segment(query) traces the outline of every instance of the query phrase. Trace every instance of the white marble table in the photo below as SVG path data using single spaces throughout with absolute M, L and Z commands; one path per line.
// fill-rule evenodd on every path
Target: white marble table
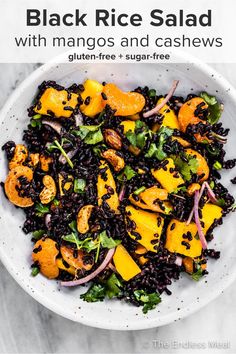
M 236 353 L 236 283 L 229 288 L 217 299 L 205 308 L 188 318 L 176 323 L 161 328 L 139 331 L 121 332 L 101 330 L 74 323 L 56 315 L 39 304 L 21 289 L 11 277 L 0 263 L 0 353 L 167 353 Z M 1 88 L 0 93 L 0 108 L 7 98 L 13 90 L 36 66 L 27 64 L 28 65 L 0 65 Z M 236 65 L 217 65 L 216 68 L 236 87 Z M 208 342 L 215 342 L 225 344 L 226 349 L 210 349 Z M 186 349 L 195 345 L 200 349 Z

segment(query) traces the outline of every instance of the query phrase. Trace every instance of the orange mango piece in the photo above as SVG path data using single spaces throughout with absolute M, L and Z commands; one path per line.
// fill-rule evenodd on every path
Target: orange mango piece
M 83 262 L 84 252 L 81 250 L 77 250 L 77 255 L 78 256 L 74 257 L 74 251 L 73 249 L 66 246 L 62 246 L 61 245 L 60 250 L 62 257 L 68 264 L 76 269 L 84 269 L 89 270 L 92 268 L 93 264 L 86 264 Z
M 119 244 L 116 248 L 113 258 L 113 261 L 117 271 L 125 281 L 128 281 L 141 272 L 141 270 L 127 251 L 124 247 L 123 245 Z
M 116 110 L 115 115 L 118 116 L 130 116 L 140 112 L 143 108 L 145 104 L 145 100 L 144 96 L 138 93 L 134 92 L 124 92 L 120 89 L 114 84 L 113 83 L 109 83 L 104 86 L 104 90 L 103 91 L 106 96 L 107 99 L 102 101 L 104 108 L 107 103 L 112 109 Z
M 86 115 L 90 117 L 93 117 L 98 114 L 103 110 L 102 98 L 101 94 L 103 91 L 104 86 L 97 81 L 88 79 L 84 82 L 83 87 L 84 85 L 84 90 L 81 94 L 82 99 L 85 101 L 88 96 L 89 98 L 89 104 L 87 105 L 83 103 L 80 107 L 80 110 Z
M 52 116 L 51 112 L 53 113 L 53 117 L 58 118 L 62 117 L 69 118 L 78 104 L 78 95 L 74 93 L 69 93 L 65 90 L 58 90 L 52 87 L 48 87 L 43 93 L 39 100 L 39 106 L 38 104 L 34 107 L 34 111 L 39 114 L 43 115 Z
M 106 177 L 104 181 L 103 177 L 101 173 L 99 173 L 97 182 L 97 186 L 98 204 L 100 207 L 102 204 L 102 197 L 106 194 L 108 193 L 107 186 L 111 187 L 114 191 L 114 195 L 113 193 L 110 198 L 106 200 L 106 202 L 115 213 L 119 213 L 118 206 L 119 208 L 119 200 L 118 195 L 116 189 L 116 184 L 114 178 L 110 169 L 107 163 L 103 160 L 100 163 L 99 169 L 102 170 L 100 169 L 106 168 L 106 173 L 105 171 Z
M 56 262 L 56 258 L 59 252 L 56 246 L 57 246 L 56 242 L 49 238 L 44 238 L 46 239 L 41 239 L 37 241 L 35 245 L 32 253 L 32 257 L 33 261 L 39 264 L 40 270 L 41 273 L 48 278 L 51 279 L 57 278 L 59 274 L 59 269 Z
M 20 165 L 9 171 L 11 172 L 9 172 L 5 182 L 4 187 L 6 195 L 10 202 L 17 206 L 24 208 L 25 207 L 29 207 L 33 205 L 34 201 L 29 197 L 20 197 L 16 188 L 21 186 L 20 185 L 19 178 L 22 177 L 26 177 L 28 181 L 32 181 L 33 177 L 33 172 L 31 168 L 21 165 Z
M 196 157 L 198 163 L 197 174 L 199 176 L 203 174 L 205 175 L 200 180 L 201 182 L 207 180 L 209 176 L 209 168 L 206 159 L 200 154 L 196 151 L 189 148 L 185 150 L 185 151 L 187 155 L 195 156 L 195 159 Z

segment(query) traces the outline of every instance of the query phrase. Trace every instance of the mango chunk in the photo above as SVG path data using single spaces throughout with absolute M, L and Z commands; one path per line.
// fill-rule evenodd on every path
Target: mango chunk
M 124 120 L 126 121 L 123 121 L 119 124 L 122 126 L 123 126 L 124 131 L 123 129 L 124 134 L 125 134 L 129 131 L 135 132 L 133 131 L 135 131 L 135 127 L 136 127 L 135 121 L 129 120 Z
M 185 150 L 186 154 L 196 158 L 198 165 L 197 171 L 197 175 L 200 176 L 204 174 L 205 175 L 201 178 L 201 182 L 207 180 L 209 176 L 209 168 L 206 160 L 201 154 L 196 151 L 189 148 Z
M 168 127 L 170 128 L 179 130 L 180 128 L 179 124 L 178 119 L 174 111 L 166 104 L 159 110 L 159 113 L 164 116 L 161 127 L 162 126 Z M 160 126 L 157 122 L 153 127 L 153 131 L 155 132 L 159 130 Z M 164 99 L 163 97 L 158 100 L 157 105 L 161 103 Z
M 186 258 L 183 258 L 183 266 L 185 267 L 185 271 L 190 274 L 193 274 L 194 270 L 194 263 L 197 263 L 203 259 L 202 257 L 192 258 L 188 257 L 184 257 Z M 205 263 L 201 263 L 200 266 L 202 270 L 205 270 L 207 268 L 207 264 Z
M 189 143 L 189 142 L 182 138 L 177 136 L 172 136 L 172 141 L 177 141 L 184 147 L 188 147 L 192 145 Z
M 114 193 L 110 195 L 110 199 L 106 199 L 106 202 L 109 206 L 115 213 L 119 213 L 118 206 L 119 208 L 119 200 L 118 195 L 116 190 L 116 186 L 114 178 L 108 165 L 104 160 L 101 160 L 99 168 L 101 172 L 105 167 L 106 171 L 98 174 L 97 187 L 98 205 L 101 206 L 103 201 L 102 197 L 107 194 L 108 194 L 109 188 L 112 189 Z
M 67 272 L 73 275 L 75 275 L 76 271 L 76 268 L 72 266 L 71 267 L 68 263 L 68 266 L 65 266 L 64 262 L 63 264 L 63 259 L 61 258 L 57 258 L 56 263 L 58 268 Z
M 107 83 L 104 87 L 103 93 L 104 92 L 106 96 L 106 100 L 103 101 L 103 103 L 104 107 L 107 103 L 112 109 L 116 110 L 115 115 L 116 116 L 130 116 L 135 114 L 141 112 L 145 104 L 145 100 L 144 96 L 139 93 L 135 92 L 125 92 L 118 88 L 115 84 L 111 83 Z
M 63 117 L 69 118 L 78 104 L 78 95 L 74 93 L 69 93 L 65 90 L 58 90 L 52 87 L 48 87 L 43 93 L 39 100 L 39 103 L 34 107 L 34 111 L 39 114 L 43 115 L 52 116 L 56 118 Z
M 159 214 L 155 213 L 148 212 L 140 209 L 136 209 L 135 207 L 131 206 L 126 206 L 126 222 L 127 230 L 129 235 L 132 239 L 136 239 L 138 243 L 145 247 L 148 251 L 157 252 L 156 246 L 159 244 L 160 237 L 163 229 L 164 220 Z M 129 225 L 130 221 L 134 223 L 136 227 L 132 230 L 129 230 Z M 132 231 L 139 234 L 140 237 L 136 238 L 136 236 L 132 234 Z
M 124 247 L 123 245 L 119 244 L 116 248 L 113 258 L 114 264 L 116 268 L 117 271 L 125 281 L 128 281 L 141 272 L 141 270 L 139 267 L 132 258 Z
M 149 210 L 166 214 L 169 214 L 172 209 L 172 206 L 170 202 L 166 201 L 168 197 L 168 192 L 164 189 L 158 188 L 157 186 L 153 186 L 153 187 L 148 188 L 143 192 L 138 195 L 138 200 L 132 196 L 132 193 L 128 199 L 132 202 L 131 203 L 143 209 Z
M 187 256 L 191 258 L 200 256 L 202 251 L 202 247 L 201 242 L 197 234 L 197 228 L 196 224 L 192 222 L 187 226 L 185 222 L 181 222 L 175 219 L 173 219 L 169 224 L 167 229 L 165 249 L 166 247 L 170 252 L 177 253 Z M 185 236 L 188 232 L 190 236 L 189 239 L 183 237 L 184 234 Z M 187 246 L 181 243 L 186 241 L 189 246 Z
M 59 174 L 58 177 L 58 181 L 60 193 L 61 196 L 64 196 L 66 192 L 70 190 L 73 184 L 74 178 L 72 175 L 67 175 L 66 177 L 61 174 Z
M 103 92 L 103 85 L 98 82 L 99 81 L 89 79 L 84 82 L 83 87 L 84 85 L 84 90 L 81 94 L 81 96 L 84 101 L 89 97 L 89 105 L 83 104 L 80 106 L 80 110 L 86 115 L 90 117 L 93 117 L 99 113 L 103 110 L 102 99 L 101 93 Z
M 177 190 L 178 187 L 184 183 L 184 181 L 179 172 L 175 170 L 175 166 L 174 162 L 171 158 L 167 158 L 169 159 L 166 159 L 167 163 L 164 167 L 157 169 L 152 169 L 151 172 L 154 177 L 162 186 L 162 187 L 168 191 L 168 193 L 171 193 Z
M 220 219 L 222 216 L 222 208 L 217 205 L 216 205 L 209 203 L 207 204 L 205 204 L 202 209 L 202 220 L 204 223 L 203 232 L 206 234 L 209 229 L 212 225 L 213 223 L 216 219 Z

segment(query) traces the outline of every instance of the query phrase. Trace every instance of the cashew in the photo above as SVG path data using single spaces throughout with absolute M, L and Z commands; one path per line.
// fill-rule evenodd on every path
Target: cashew
M 39 161 L 39 153 L 32 153 L 32 155 L 31 153 L 29 157 L 30 159 L 29 164 L 27 164 L 31 167 L 32 165 L 32 167 L 36 167 L 38 165 Z
M 111 129 L 105 129 L 104 133 L 104 137 L 107 144 L 111 147 L 117 150 L 120 150 L 122 147 L 122 140 L 120 136 L 115 130 Z
M 91 215 L 92 211 L 94 207 L 93 205 L 87 205 L 83 207 L 79 210 L 77 217 L 77 228 L 78 232 L 84 234 L 88 232 L 89 230 L 89 226 L 88 222 Z
M 45 187 L 44 187 L 39 196 L 40 200 L 42 204 L 47 204 L 49 203 L 55 198 L 56 194 L 56 185 L 53 179 L 50 175 L 45 175 L 43 178 L 43 183 Z
M 56 278 L 59 274 L 59 268 L 56 262 L 56 258 L 59 252 L 57 246 L 56 242 L 49 238 L 44 238 L 46 239 L 41 239 L 37 241 L 34 247 L 32 254 L 32 258 L 34 262 L 39 264 L 40 270 L 41 273 L 45 276 L 50 279 Z
M 103 158 L 105 158 L 113 167 L 116 172 L 118 172 L 122 170 L 124 168 L 125 164 L 124 159 L 122 157 L 118 156 L 116 151 L 112 149 L 108 149 L 101 154 Z
M 69 191 L 72 186 L 73 182 L 74 179 L 72 175 L 67 175 L 69 176 L 65 177 L 61 174 L 58 175 L 58 179 L 59 185 L 60 195 L 63 196 L 65 195 L 65 192 Z
M 4 186 L 5 192 L 10 202 L 17 206 L 22 207 L 29 207 L 33 205 L 34 204 L 33 200 L 29 197 L 21 197 L 18 192 L 17 187 L 20 187 L 20 183 L 19 178 L 21 177 L 25 177 L 29 182 L 32 181 L 33 177 L 33 171 L 28 167 L 19 165 L 11 170 L 10 171 L 6 179 Z
M 24 145 L 20 144 L 17 144 L 14 151 L 14 155 L 13 157 L 9 163 L 9 170 L 10 170 L 18 166 L 23 164 L 26 160 L 28 156 L 28 150 Z
M 51 162 L 52 164 L 52 159 L 53 158 L 49 157 L 43 155 L 40 155 L 40 162 L 41 168 L 44 172 L 48 172 L 49 170 L 49 166 Z

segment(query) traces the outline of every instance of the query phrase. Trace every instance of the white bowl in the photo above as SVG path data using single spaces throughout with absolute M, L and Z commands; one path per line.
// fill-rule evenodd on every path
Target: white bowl
M 128 330 L 151 328 L 167 324 L 187 316 L 208 303 L 223 291 L 236 277 L 235 237 L 235 228 L 234 215 L 230 215 L 225 219 L 224 224 L 215 231 L 215 238 L 208 247 L 221 250 L 221 258 L 217 261 L 209 261 L 209 275 L 201 281 L 196 282 L 186 275 L 182 275 L 180 280 L 171 285 L 172 296 L 162 295 L 162 303 L 154 310 L 144 315 L 141 309 L 116 300 L 96 303 L 86 303 L 80 299 L 80 294 L 85 292 L 85 288 L 61 289 L 56 281 L 49 281 L 41 275 L 34 277 L 30 276 L 31 253 L 32 247 L 30 235 L 25 235 L 21 229 L 24 218 L 23 212 L 9 203 L 1 191 L 0 222 L 0 257 L 6 268 L 23 289 L 38 301 L 51 310 L 69 319 L 91 326 L 109 329 Z M 37 91 L 37 86 L 44 80 L 54 80 L 66 86 L 76 82 L 81 82 L 87 78 L 91 78 L 106 82 L 113 81 L 124 89 L 132 89 L 140 85 L 147 85 L 156 89 L 159 93 L 167 93 L 173 79 L 179 79 L 180 83 L 176 94 L 185 96 L 190 92 L 205 90 L 212 94 L 216 94 L 225 105 L 225 110 L 222 118 L 225 126 L 231 128 L 228 144 L 226 148 L 228 158 L 235 158 L 235 144 L 236 124 L 235 120 L 236 104 L 236 93 L 229 83 L 207 65 L 198 62 L 194 65 L 188 64 L 60 64 L 50 63 L 41 67 L 28 77 L 11 96 L 1 112 L 1 128 L 0 143 L 1 147 L 7 140 L 21 141 L 22 131 L 28 124 L 27 108 L 31 105 L 32 99 Z M 4 180 L 7 173 L 7 163 L 1 151 L 0 160 L 1 165 L 0 174 L 0 181 Z M 232 171 L 223 174 L 223 183 L 232 191 L 230 180 L 234 176 Z

